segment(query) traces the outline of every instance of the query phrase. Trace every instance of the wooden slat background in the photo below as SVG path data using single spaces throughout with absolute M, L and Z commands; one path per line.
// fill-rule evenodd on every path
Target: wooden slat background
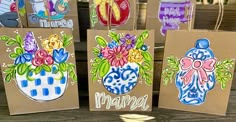
M 75 44 L 77 63 L 78 80 L 78 85 L 81 97 L 86 96 L 88 96 L 88 88 L 87 63 L 86 38 L 87 34 L 86 31 L 89 27 L 89 16 L 88 3 L 86 2 L 79 2 L 78 6 L 80 26 L 81 42 Z M 218 14 L 218 6 L 216 5 L 197 5 L 196 12 L 195 29 L 208 29 L 212 30 L 214 28 Z M 225 8 L 224 13 L 225 11 L 223 22 L 220 29 L 222 30 L 231 31 L 235 31 L 236 29 L 236 5 L 226 5 Z M 162 63 L 163 52 L 163 48 L 160 48 L 155 50 L 155 60 L 154 81 L 154 95 L 157 95 L 159 88 Z M 146 16 L 146 3 L 141 1 L 140 6 L 138 23 L 138 27 L 139 29 L 143 29 L 145 28 Z M 0 91 L 3 91 L 3 81 L 0 75 Z M 232 88 L 232 90 L 236 90 L 236 83 L 234 82 Z M 155 44 L 157 47 L 165 45 L 163 44 Z M 234 81 L 235 81 L 236 80 L 236 76 L 235 74 Z M 153 98 L 156 100 L 157 96 Z

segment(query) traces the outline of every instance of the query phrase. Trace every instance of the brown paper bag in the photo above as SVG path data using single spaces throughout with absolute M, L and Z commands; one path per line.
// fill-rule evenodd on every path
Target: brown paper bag
M 93 111 L 152 111 L 152 95 L 153 67 L 154 44 L 154 31 L 139 30 L 131 31 L 126 30 L 112 31 L 108 32 L 107 30 L 88 30 L 88 54 L 89 86 L 89 90 L 90 110 Z
M 0 27 L 20 27 L 19 21 L 18 17 L 19 19 L 17 12 L 20 12 L 19 13 L 19 17 L 20 15 L 21 22 L 24 27 L 27 27 L 26 13 L 25 6 L 25 1 L 23 0 L 18 0 L 18 11 L 17 11 L 16 1 L 14 0 L 1 0 L 0 3 Z
M 192 28 L 193 26 L 195 15 L 195 8 L 196 0 L 148 0 L 147 5 L 147 12 L 146 29 L 155 29 L 155 42 L 158 43 L 164 43 L 167 30 L 172 30 L 187 29 L 188 27 L 188 22 L 191 18 L 192 24 Z
M 59 28 L 57 27 L 69 28 L 73 29 L 73 34 L 75 41 L 80 41 L 79 36 L 79 28 L 78 15 L 77 4 L 77 0 L 28 0 L 26 3 L 27 10 L 28 24 L 29 27 L 52 27 Z M 46 5 L 45 5 L 47 2 L 48 10 L 45 9 Z M 50 15 L 51 20 L 47 20 Z M 51 24 L 49 24 L 50 22 L 51 21 Z
M 136 0 L 116 0 L 113 2 L 112 2 L 109 0 L 91 0 L 89 1 L 90 9 L 90 24 L 91 28 L 95 29 L 106 30 L 110 22 L 112 27 L 112 28 L 119 29 L 117 30 L 125 29 L 129 30 L 133 28 L 134 24 L 136 24 L 136 22 L 137 18 L 135 18 L 137 13 L 136 12 Z
M 42 29 L 44 28 L 18 29 L 13 28 L 11 29 L 6 29 L 2 28 L 0 34 L 0 49 L 1 56 L 0 60 L 2 72 L 2 75 L 4 79 L 4 83 L 9 109 L 11 115 L 31 113 L 41 112 L 62 110 L 79 108 L 77 81 L 76 69 L 74 53 L 74 45 L 73 40 L 72 33 L 70 29 Z
M 236 54 L 235 41 L 236 32 L 224 32 L 196 30 L 192 31 L 186 31 L 168 31 L 167 35 L 166 40 L 163 63 L 163 68 L 160 91 L 159 102 L 159 107 L 164 108 L 187 111 L 211 114 L 222 115 L 226 114 L 234 71 Z

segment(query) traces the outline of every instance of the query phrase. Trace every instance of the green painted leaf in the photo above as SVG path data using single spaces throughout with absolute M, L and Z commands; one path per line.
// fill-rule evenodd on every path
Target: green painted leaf
M 18 47 L 16 48 L 15 49 L 15 53 L 19 55 L 23 54 L 23 49 L 19 47 Z
M 221 88 L 224 89 L 226 88 L 226 84 L 225 83 L 221 83 Z
M 152 81 L 148 78 L 149 79 L 146 79 L 145 83 L 148 85 L 152 85 Z
M 96 75 L 92 76 L 92 81 L 97 81 L 98 79 Z
M 12 68 L 8 68 L 3 71 L 5 73 L 11 73 L 15 70 Z
M 116 32 L 111 31 L 110 30 L 109 35 L 112 39 L 113 40 L 118 43 L 119 43 L 120 37 L 120 35 L 115 33 Z
M 102 47 L 106 47 L 107 46 L 107 42 L 106 41 L 103 37 L 99 36 L 96 36 L 95 39 L 97 41 L 98 45 Z
M 42 68 L 47 72 L 51 72 L 51 67 L 47 65 L 42 65 Z
M 69 73 L 70 79 L 71 77 L 73 81 L 77 82 L 77 77 L 74 71 L 72 71 Z
M 36 75 L 40 73 L 42 69 L 42 68 L 43 67 L 40 66 L 36 67 L 34 71 Z
M 5 82 L 10 82 L 12 78 L 12 73 L 10 73 L 6 75 L 5 78 Z
M 14 53 L 10 53 L 9 57 L 10 55 L 10 58 L 12 58 L 14 59 L 18 57 L 18 54 Z
M 93 53 L 96 57 L 100 52 L 101 51 L 97 48 L 93 48 Z
M 140 37 L 138 37 L 136 44 L 136 48 L 139 49 L 143 46 L 141 45 L 144 45 L 144 42 L 142 38 Z
M 10 37 L 9 37 L 5 35 L 1 36 L 0 35 L 0 40 L 3 41 L 8 41 Z
M 28 65 L 26 64 L 19 64 L 17 67 L 17 72 L 19 75 L 23 75 L 27 72 L 28 68 Z
M 99 68 L 99 75 L 100 77 L 104 77 L 109 71 L 110 69 L 110 65 L 108 61 L 107 60 L 103 60 L 100 65 Z
M 66 41 L 68 42 L 63 43 L 63 47 L 65 47 L 69 46 L 72 42 L 70 41 Z
M 17 42 L 13 40 L 10 40 L 6 42 L 7 47 L 8 46 L 11 46 L 17 44 Z
M 152 57 L 150 53 L 145 51 L 143 52 L 142 53 L 142 54 L 145 60 L 148 61 L 152 61 Z
M 22 37 L 18 34 L 16 36 L 16 40 L 20 45 L 21 47 L 23 45 L 23 41 Z
M 62 63 L 60 64 L 59 65 L 59 70 L 64 72 L 67 71 L 67 67 L 66 63 Z

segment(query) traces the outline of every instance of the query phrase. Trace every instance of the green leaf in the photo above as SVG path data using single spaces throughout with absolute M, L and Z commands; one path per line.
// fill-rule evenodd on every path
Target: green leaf
M 5 78 L 5 82 L 10 82 L 12 78 L 12 73 L 10 73 L 6 75 Z
M 152 83 L 151 78 L 150 80 L 149 78 L 145 80 L 145 83 L 148 85 L 152 85 Z
M 19 75 L 23 75 L 27 72 L 28 68 L 28 65 L 26 64 L 19 64 L 17 67 L 17 72 Z
M 103 37 L 99 36 L 96 36 L 95 39 L 97 41 L 98 45 L 102 47 L 106 47 L 107 46 L 107 42 L 106 41 Z
M 77 77 L 74 71 L 73 70 L 69 73 L 70 79 L 71 77 L 73 81 L 77 82 Z
M 3 71 L 5 73 L 12 73 L 14 70 L 14 68 L 8 68 Z
M 92 77 L 92 81 L 97 81 L 98 79 L 96 75 L 93 75 Z
M 50 66 L 46 65 L 42 65 L 42 68 L 47 72 L 51 72 L 51 70 Z
M 9 57 L 10 55 L 10 58 L 12 58 L 14 59 L 18 57 L 18 54 L 14 53 L 10 53 Z
M 1 36 L 0 35 L 0 40 L 4 41 L 8 41 L 10 37 L 9 37 L 5 35 Z
M 143 46 L 141 45 L 144 45 L 144 40 L 148 38 L 149 34 L 148 31 L 145 31 L 141 33 L 141 34 L 137 39 L 136 45 L 135 45 L 137 49 L 139 49 Z
M 109 71 L 110 69 L 110 65 L 108 61 L 107 60 L 103 60 L 100 65 L 98 71 L 99 69 L 99 75 L 100 77 L 104 77 Z
M 11 46 L 17 44 L 17 42 L 13 40 L 10 40 L 6 42 L 7 47 L 8 46 Z
M 141 45 L 144 45 L 144 43 L 143 39 L 139 37 L 137 40 L 136 44 L 136 48 L 139 49 L 143 46 Z
M 16 36 L 16 40 L 19 44 L 19 46 L 22 46 L 23 45 L 23 41 L 22 37 L 18 34 Z
M 150 53 L 145 51 L 144 52 L 143 50 L 142 55 L 146 61 L 152 61 L 152 57 Z
M 93 53 L 96 57 L 100 52 L 101 51 L 97 48 L 93 48 Z
M 42 69 L 42 68 L 43 67 L 40 66 L 36 67 L 34 71 L 36 75 L 40 73 Z
M 111 31 L 110 30 L 109 35 L 112 39 L 113 40 L 118 43 L 119 43 L 120 37 L 120 35 L 115 33 L 116 32 Z
M 60 64 L 59 65 L 59 70 L 64 72 L 67 71 L 67 67 L 66 63 L 62 63 Z
M 16 48 L 15 49 L 15 53 L 19 55 L 23 54 L 23 49 L 19 47 L 18 47 Z

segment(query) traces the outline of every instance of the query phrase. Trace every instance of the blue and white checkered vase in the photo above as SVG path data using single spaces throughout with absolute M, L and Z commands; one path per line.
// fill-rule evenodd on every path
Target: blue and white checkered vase
M 67 85 L 67 77 L 68 73 L 67 72 L 63 72 L 63 74 L 60 73 L 54 74 L 51 72 L 47 72 L 43 70 L 38 74 L 36 76 L 35 74 L 31 74 L 31 77 L 35 79 L 34 81 L 29 81 L 26 79 L 26 75 L 22 75 L 16 74 L 16 81 L 19 88 L 25 95 L 34 100 L 41 101 L 47 101 L 54 100 L 62 96 L 64 93 L 66 89 Z

